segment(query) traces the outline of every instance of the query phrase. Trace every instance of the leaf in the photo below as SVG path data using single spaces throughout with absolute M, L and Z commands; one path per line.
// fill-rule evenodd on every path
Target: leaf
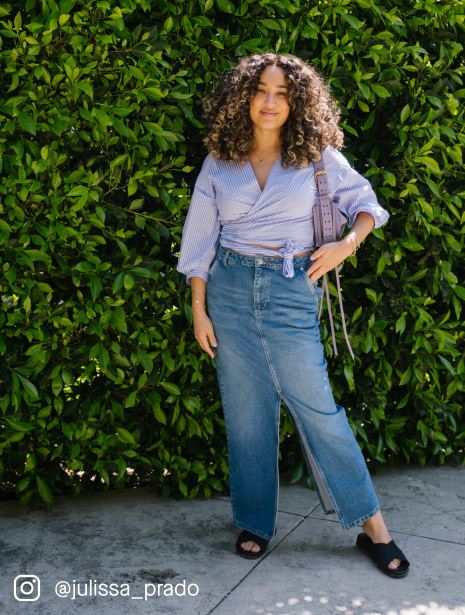
M 89 191 L 88 187 L 81 185 L 79 185 L 74 187 L 68 192 L 67 196 L 70 197 L 78 196 L 87 195 Z
M 74 436 L 74 429 L 72 425 L 68 423 L 66 423 L 62 421 L 61 424 L 62 430 L 65 436 L 70 440 L 72 440 Z
M 55 396 L 59 395 L 63 387 L 62 377 L 58 376 L 52 379 L 52 390 Z
M 91 85 L 87 82 L 79 82 L 75 85 L 89 96 L 89 98 L 93 100 L 93 90 Z
M 6 417 L 6 420 L 8 423 L 14 430 L 24 432 L 30 431 L 34 429 L 34 425 L 32 424 L 21 421 L 19 421 L 10 417 Z
M 401 245 L 411 251 L 417 251 L 424 250 L 424 248 L 417 240 L 412 238 L 413 239 L 402 240 L 400 241 Z
M 127 397 L 125 401 L 124 407 L 127 408 L 134 407 L 136 402 L 137 392 L 138 391 L 132 391 Z
M 429 170 L 439 174 L 441 173 L 441 171 L 437 162 L 433 158 L 425 156 L 420 156 L 415 159 L 418 163 L 425 165 Z
M 171 97 L 182 100 L 192 98 L 193 94 L 192 92 L 183 92 L 177 89 L 173 89 L 169 94 Z M 163 132 L 163 136 L 167 135 Z
M 426 183 L 433 194 L 437 196 L 439 198 L 441 198 L 441 194 L 438 187 L 436 183 L 433 182 L 430 178 L 425 175 L 424 174 L 423 178 Z
M 79 272 L 88 273 L 92 272 L 94 269 L 92 265 L 86 261 L 80 261 L 74 268 L 74 270 Z
M 359 29 L 359 22 L 356 18 L 351 15 L 347 13 L 341 13 L 341 17 L 353 28 L 357 30 Z
M 411 378 L 411 367 L 409 366 L 403 374 L 399 382 L 399 386 L 403 386 L 409 382 Z
M 37 389 L 34 384 L 29 381 L 29 380 L 17 373 L 17 375 L 19 378 L 22 384 L 24 389 L 30 396 L 33 400 L 37 400 L 39 398 L 39 394 Z
M 22 21 L 21 13 L 19 10 L 14 19 L 14 25 L 16 30 L 18 31 L 21 29 Z
M 99 108 L 95 111 L 95 115 L 100 124 L 105 128 L 105 127 L 110 126 L 112 125 L 112 121 L 104 109 Z
M 108 351 L 105 347 L 102 342 L 98 342 L 98 357 L 100 365 L 102 370 L 106 370 L 110 361 L 110 357 Z
M 125 154 L 122 154 L 110 162 L 110 166 L 114 167 L 115 166 L 121 165 L 124 162 L 129 158 L 129 156 L 126 152 Z
M 0 231 L 4 232 L 11 233 L 12 230 L 11 227 L 5 220 L 1 219 L 0 220 Z
M 126 429 L 122 427 L 118 427 L 116 433 L 117 436 L 119 440 L 126 443 L 133 444 L 137 444 L 134 438 L 130 432 Z
M 122 121 L 117 118 L 113 118 L 113 125 L 116 131 L 120 134 L 125 137 L 129 137 L 130 133 L 127 127 Z
M 58 20 L 59 25 L 62 26 L 66 24 L 70 18 L 70 15 L 68 14 L 61 14 Z
M 376 111 L 374 110 L 373 109 L 365 122 L 362 127 L 362 130 L 365 131 L 371 129 L 374 124 L 376 115 Z
M 178 396 L 182 394 L 178 386 L 172 383 L 166 382 L 160 382 L 161 386 L 168 392 L 173 395 L 174 395 Z
M 353 373 L 353 368 L 351 364 L 348 364 L 344 366 L 344 374 L 347 382 L 351 391 L 355 390 L 355 385 Z
M 155 419 L 166 426 L 167 422 L 166 416 L 164 412 L 160 407 L 160 406 L 155 405 L 151 408 L 153 408 L 153 412 Z
M 113 294 L 117 294 L 122 287 L 124 282 L 125 274 L 125 272 L 120 272 L 116 277 L 113 283 L 112 288 Z
M 36 135 L 36 126 L 37 124 L 35 119 L 23 112 L 18 113 L 18 122 L 23 129 L 27 132 L 31 133 L 32 135 Z
M 396 177 L 393 173 L 389 171 L 383 170 L 383 175 L 385 182 L 394 187 L 396 186 Z
M 216 0 L 217 5 L 220 10 L 227 13 L 232 14 L 235 12 L 235 8 L 233 3 L 229 0 Z
M 171 31 L 173 27 L 174 22 L 172 17 L 170 15 L 165 21 L 163 27 L 163 31 L 167 33 Z
M 377 295 L 375 290 L 369 288 L 365 288 L 365 292 L 367 296 L 371 301 L 376 302 L 377 298 Z
M 37 487 L 39 494 L 44 502 L 49 506 L 56 500 L 48 484 L 40 477 L 36 474 L 36 481 Z
M 125 273 L 124 276 L 124 286 L 126 290 L 131 290 L 134 286 L 134 280 L 133 276 L 129 273 Z
M 165 348 L 162 352 L 162 358 L 163 362 L 167 367 L 170 371 L 174 371 L 176 365 L 170 353 L 168 348 Z
M 123 316 L 118 312 L 115 310 L 112 314 L 112 321 L 117 329 L 123 333 L 127 333 L 128 331 L 126 320 L 124 318 L 124 314 L 123 312 Z
M 90 285 L 91 293 L 93 301 L 97 301 L 96 300 L 102 290 L 102 284 L 99 277 L 97 275 L 93 275 L 90 281 Z
M 386 98 L 390 97 L 390 93 L 385 87 L 378 84 L 371 84 L 370 86 L 372 90 L 378 97 L 382 98 Z
M 400 116 L 401 123 L 404 124 L 405 122 L 408 118 L 410 114 L 411 110 L 409 105 L 407 104 L 402 108 Z
M 141 349 L 139 347 L 137 354 L 138 359 L 140 363 L 147 372 L 150 373 L 153 371 L 153 362 L 149 356 Z
M 398 318 L 396 322 L 395 331 L 401 334 L 405 331 L 406 325 L 406 321 L 404 313 L 403 315 Z
M 148 88 L 143 88 L 142 91 L 146 93 L 148 97 L 154 100 L 159 100 L 165 97 L 166 93 L 162 92 L 159 88 L 151 87 L 146 87 Z
M 279 23 L 275 20 L 271 19 L 261 19 L 260 22 L 263 26 L 268 29 L 281 31 L 281 27 Z
M 438 353 L 438 357 L 443 364 L 454 378 L 456 375 L 454 368 L 450 362 L 450 361 L 446 359 L 446 358 L 439 354 Z

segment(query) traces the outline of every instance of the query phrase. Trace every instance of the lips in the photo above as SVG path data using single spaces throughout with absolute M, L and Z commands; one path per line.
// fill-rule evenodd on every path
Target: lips
M 277 115 L 279 113 L 275 112 L 270 112 L 262 111 L 261 114 L 266 117 L 273 117 Z

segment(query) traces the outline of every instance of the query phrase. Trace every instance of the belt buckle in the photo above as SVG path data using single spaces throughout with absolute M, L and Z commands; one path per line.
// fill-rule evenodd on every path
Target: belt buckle
M 316 172 L 314 177 L 315 181 L 316 183 L 317 181 L 317 177 L 320 175 L 326 175 L 327 177 L 327 172 L 325 171 L 320 171 Z

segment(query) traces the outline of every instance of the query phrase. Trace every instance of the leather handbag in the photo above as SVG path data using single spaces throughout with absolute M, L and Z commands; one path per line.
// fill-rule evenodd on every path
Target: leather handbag
M 318 192 L 319 199 L 319 203 L 314 205 L 312 209 L 314 232 L 314 246 L 319 247 L 330 242 L 334 242 L 340 240 L 347 222 L 346 218 L 342 215 L 337 206 L 331 199 L 328 180 L 328 176 L 323 163 L 323 156 L 320 154 L 320 160 L 313 162 L 315 173 L 315 180 Z M 329 317 L 333 343 L 334 354 L 338 356 L 334 326 L 332 315 L 328 283 L 326 272 L 323 277 L 322 288 L 322 294 L 318 317 L 320 319 L 322 311 L 324 298 L 326 296 Z M 337 290 L 344 334 L 350 355 L 354 360 L 354 355 L 348 337 L 342 300 L 338 267 L 335 268 Z

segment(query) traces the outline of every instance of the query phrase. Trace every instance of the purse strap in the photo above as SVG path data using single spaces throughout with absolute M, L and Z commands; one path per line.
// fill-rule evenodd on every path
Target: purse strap
M 322 154 L 319 161 L 314 161 L 315 178 L 319 199 L 319 204 L 313 206 L 313 219 L 315 235 L 315 244 L 318 248 L 326 243 L 333 242 L 339 239 L 334 216 L 337 209 L 335 205 L 331 200 L 327 173 L 325 169 Z M 329 317 L 332 336 L 334 355 L 338 357 L 334 326 L 331 309 L 330 298 L 327 276 L 326 272 L 323 277 L 322 288 L 322 294 L 318 317 L 320 320 L 322 312 L 324 296 L 326 296 Z M 345 339 L 352 359 L 355 359 L 348 337 L 342 300 L 338 265 L 335 268 L 338 297 Z

